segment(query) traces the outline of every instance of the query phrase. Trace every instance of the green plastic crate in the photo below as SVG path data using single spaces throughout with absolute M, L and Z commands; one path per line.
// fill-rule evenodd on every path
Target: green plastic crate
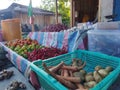
M 86 61 L 86 67 L 85 65 L 84 70 L 86 70 L 88 72 L 94 71 L 94 67 L 98 65 L 101 65 L 102 67 L 111 66 L 115 69 L 114 70 L 100 82 L 94 87 L 89 90 L 107 90 L 109 86 L 113 83 L 119 74 L 120 70 L 120 59 L 116 57 L 110 56 L 103 54 L 89 51 L 81 50 L 77 50 L 77 51 L 70 53 L 58 56 L 53 58 L 47 59 L 42 61 L 42 60 L 35 61 L 31 63 L 31 66 L 30 64 L 32 70 L 36 73 L 39 80 L 39 82 L 44 89 L 45 87 L 45 90 L 67 90 L 69 89 L 58 82 L 58 81 L 44 71 L 42 66 L 42 62 L 45 62 L 48 66 L 55 65 L 59 64 L 62 60 L 63 61 L 67 64 L 71 64 L 73 58 L 78 58 L 84 61 Z

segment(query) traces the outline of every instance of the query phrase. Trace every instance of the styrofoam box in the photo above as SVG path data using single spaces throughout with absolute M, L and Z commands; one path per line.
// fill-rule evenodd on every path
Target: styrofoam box
M 93 25 L 93 26 L 95 30 L 116 30 L 120 29 L 120 22 L 99 22 Z

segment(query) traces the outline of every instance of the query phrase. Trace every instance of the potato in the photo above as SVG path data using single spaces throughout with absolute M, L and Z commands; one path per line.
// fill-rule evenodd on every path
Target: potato
M 89 73 L 86 74 L 88 75 L 93 75 L 93 72 L 89 72 Z
M 114 69 L 110 66 L 107 66 L 105 69 L 108 73 L 112 71 Z
M 98 72 L 103 78 L 107 76 L 108 74 L 108 72 L 104 69 L 100 69 Z
M 90 88 L 94 87 L 97 83 L 94 81 L 89 81 L 91 82 L 87 82 L 87 86 Z
M 86 71 L 84 70 L 82 70 L 78 71 L 84 75 L 86 75 Z
M 95 80 L 93 79 L 95 78 L 91 75 L 87 74 L 85 77 L 85 81 L 87 82 Z
M 93 76 L 95 80 L 97 83 L 101 81 L 102 79 L 102 78 L 97 71 L 94 71 Z
M 97 71 L 101 69 L 102 69 L 102 67 L 98 65 L 98 66 L 95 67 L 95 71 Z
M 79 72 L 74 72 L 73 75 L 75 77 L 80 77 L 83 82 L 85 78 L 83 74 Z
M 81 73 L 79 72 L 74 72 L 73 75 L 75 77 L 80 77 L 81 75 Z

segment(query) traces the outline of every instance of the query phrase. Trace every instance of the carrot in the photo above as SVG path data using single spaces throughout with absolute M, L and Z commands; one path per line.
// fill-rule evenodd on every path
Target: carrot
M 55 72 L 61 68 L 63 66 L 64 62 L 62 61 L 61 63 L 56 66 L 53 67 L 49 69 L 51 72 Z
M 87 90 L 89 89 L 85 88 L 84 87 L 82 84 L 78 83 L 76 83 L 76 86 L 79 88 L 75 90 Z
M 65 69 L 73 71 L 73 72 L 78 71 L 83 68 L 86 64 L 86 62 L 84 62 L 83 65 L 79 66 L 81 67 L 73 66 L 65 66 L 65 65 L 61 68 L 64 69 Z
M 56 75 L 59 77 L 71 82 L 78 83 L 80 83 L 82 81 L 80 77 L 68 77 Z
M 64 76 L 64 70 L 61 70 L 61 76 Z
M 64 76 L 67 77 L 69 76 L 68 70 L 64 70 L 63 73 L 64 71 Z
M 73 77 L 73 75 L 72 71 L 69 71 L 70 76 Z
M 63 66 L 62 69 L 63 69 L 74 71 L 78 71 L 78 70 L 77 66 Z
M 57 77 L 59 76 L 50 71 L 49 70 L 46 65 L 47 64 L 43 63 L 43 66 L 46 72 L 52 76 L 56 79 L 61 83 L 65 85 L 67 87 L 74 90 L 76 89 L 76 86 L 72 83 L 69 81 L 65 80 L 61 77 Z

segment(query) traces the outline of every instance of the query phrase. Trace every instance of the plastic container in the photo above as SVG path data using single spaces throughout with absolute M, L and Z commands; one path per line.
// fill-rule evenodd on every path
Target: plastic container
M 6 41 L 8 41 L 16 39 L 21 39 L 21 32 L 20 19 L 16 18 L 15 19 L 11 19 L 3 20 L 1 22 L 2 31 L 3 35 L 3 39 Z
M 117 22 L 99 22 L 93 25 L 95 30 L 119 30 L 120 28 L 120 22 L 119 21 Z
M 56 65 L 62 61 L 63 61 L 67 64 L 70 64 L 71 63 L 73 58 L 78 58 L 84 61 L 86 61 L 86 65 L 84 69 L 85 70 L 88 72 L 94 71 L 94 67 L 98 65 L 103 66 L 101 67 L 111 66 L 115 69 L 114 70 L 100 82 L 94 87 L 89 90 L 105 90 L 112 84 L 119 74 L 120 70 L 120 59 L 116 57 L 109 56 L 104 54 L 98 53 L 87 51 L 81 50 L 77 50 L 77 51 L 70 53 L 59 56 L 49 59 L 43 61 L 41 60 L 35 61 L 31 63 L 31 66 L 30 64 L 32 70 L 36 73 L 39 80 L 39 82 L 44 89 L 45 87 L 45 90 L 68 90 L 68 88 L 67 88 L 61 84 L 55 79 L 44 71 L 42 66 L 42 62 L 44 62 L 48 65 L 46 66 L 52 66 Z
M 90 30 L 92 31 L 88 31 L 88 50 L 92 51 L 99 52 L 110 55 L 118 57 L 120 57 L 120 41 L 119 43 L 120 37 L 120 30 Z

